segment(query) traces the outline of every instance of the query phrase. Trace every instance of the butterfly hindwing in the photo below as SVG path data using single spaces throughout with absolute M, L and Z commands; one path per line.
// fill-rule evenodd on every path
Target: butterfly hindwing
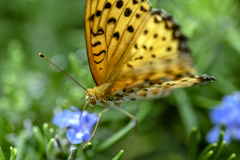
M 138 96 L 137 91 L 141 90 L 151 95 L 150 90 L 154 89 L 158 91 L 158 94 L 153 94 L 151 97 L 159 98 L 161 96 L 165 96 L 171 90 L 177 88 L 193 86 L 193 85 L 207 81 L 212 77 L 200 77 L 195 75 L 196 71 L 193 65 L 192 59 L 186 43 L 187 39 L 182 34 L 177 24 L 173 20 L 171 16 L 167 16 L 163 11 L 152 11 L 148 22 L 142 33 L 137 40 L 135 44 L 130 51 L 129 55 L 133 55 L 132 59 L 126 62 L 106 92 L 115 95 L 122 95 L 129 96 L 125 99 L 134 99 L 133 96 Z M 149 96 L 144 97 L 145 93 L 142 93 L 140 97 L 143 98 L 149 98 Z

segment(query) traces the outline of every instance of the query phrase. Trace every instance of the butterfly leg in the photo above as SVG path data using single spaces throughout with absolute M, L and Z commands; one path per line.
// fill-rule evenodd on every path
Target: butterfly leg
M 98 118 L 98 119 L 93 132 L 91 136 L 84 146 L 82 150 L 84 151 L 85 148 L 92 138 L 96 133 L 97 128 L 98 126 L 101 115 L 109 109 L 110 108 L 106 108 L 100 112 Z
M 89 102 L 86 102 L 83 108 L 82 112 L 82 114 L 85 109 L 88 103 Z M 80 121 L 81 121 L 82 115 L 81 113 L 80 117 Z
M 82 113 L 84 111 L 88 103 L 89 102 L 86 102 L 83 108 Z
M 132 119 L 134 123 L 133 126 L 133 127 L 137 127 L 138 120 L 137 119 L 135 116 L 127 112 L 121 108 L 117 106 L 118 107 L 113 107 L 118 110 L 124 114 Z

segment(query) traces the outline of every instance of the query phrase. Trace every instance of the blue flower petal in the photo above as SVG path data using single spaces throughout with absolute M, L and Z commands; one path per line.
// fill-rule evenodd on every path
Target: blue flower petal
M 73 128 L 69 128 L 71 129 L 68 129 L 66 134 L 69 141 L 73 144 L 78 144 L 82 143 L 84 136 L 85 135 L 81 132 L 79 132 Z
M 94 113 L 90 114 L 89 113 L 88 120 L 88 127 L 91 128 L 95 125 L 98 120 L 98 118 L 96 114 Z
M 90 130 L 85 130 L 84 134 L 83 139 L 87 141 L 90 139 L 91 135 L 91 134 Z
M 70 109 L 78 112 L 81 112 L 77 107 L 73 106 L 71 106 Z
M 240 127 L 239 126 L 235 128 L 232 128 L 231 132 L 232 134 L 232 138 L 235 140 L 240 140 Z
M 69 126 L 72 122 L 73 118 L 74 120 L 75 118 L 81 116 L 75 112 L 68 110 L 64 110 L 63 112 L 56 114 L 52 120 L 52 122 L 56 125 L 60 127 L 65 127 Z
M 209 143 L 217 143 L 218 141 L 219 136 L 221 129 L 221 127 L 219 126 L 215 126 L 217 127 L 213 127 L 209 133 L 208 133 L 206 137 L 206 141 Z M 231 142 L 230 131 L 228 130 L 227 129 L 224 133 L 224 135 L 223 140 L 227 143 L 225 144 L 229 144 Z

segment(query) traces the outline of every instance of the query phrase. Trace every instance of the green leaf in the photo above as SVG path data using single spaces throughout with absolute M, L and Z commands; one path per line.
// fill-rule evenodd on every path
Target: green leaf
M 47 148 L 46 153 L 49 159 L 50 159 L 51 155 L 52 157 L 53 149 L 54 140 L 56 139 L 52 138 L 51 138 L 47 145 Z
M 198 160 L 209 160 L 210 158 L 213 154 L 214 153 L 213 150 L 208 151 L 201 159 Z
M 179 111 L 182 119 L 184 123 L 186 129 L 186 133 L 190 133 L 193 127 L 198 126 L 198 124 L 195 113 L 191 104 L 188 96 L 184 90 L 180 89 L 179 88 L 177 95 L 175 97 L 177 101 Z
M 15 160 L 15 152 L 13 147 L 10 147 L 10 149 L 11 155 L 10 160 Z
M 55 129 L 51 128 L 49 130 L 49 137 L 52 138 L 54 137 L 54 130 Z
M 43 126 L 43 130 L 44 136 L 45 136 L 48 141 L 50 137 L 49 130 L 49 125 L 46 123 L 44 123 Z
M 135 125 L 135 121 L 133 120 L 131 120 L 126 126 L 109 138 L 100 144 L 98 146 L 95 151 L 97 152 L 101 152 L 101 151 L 105 150 L 117 142 L 126 135 L 133 129 Z M 139 106 L 138 117 L 138 124 L 147 116 L 151 109 L 151 106 L 153 105 L 149 105 L 149 102 L 141 102 L 140 106 Z M 143 105 L 144 107 L 139 107 Z M 145 107 L 146 105 L 148 107 Z
M 215 143 L 211 144 L 210 144 L 206 147 L 205 148 L 200 154 L 198 158 L 198 160 L 200 160 L 211 150 L 215 149 L 217 146 L 217 144 Z
M 3 152 L 1 146 L 0 149 L 0 160 L 5 160 Z
M 223 145 L 222 143 L 224 135 L 224 131 L 222 130 L 220 133 L 219 138 L 217 144 L 217 146 L 214 150 L 213 149 L 214 153 L 211 158 L 214 160 L 218 157 L 221 152 L 223 148 L 226 144 L 225 141 Z
M 196 160 L 197 156 L 197 139 L 198 129 L 195 127 L 194 127 L 191 132 L 189 138 L 189 155 L 191 160 Z
M 44 137 L 40 130 L 38 126 L 34 126 L 33 129 L 33 133 L 35 138 L 39 145 L 42 152 L 46 151 L 45 150 Z
M 96 148 L 96 152 L 100 152 L 107 149 L 108 148 L 117 142 L 126 135 L 133 129 L 132 121 L 130 121 L 126 126 L 112 136 L 97 146 L 99 147 Z
M 122 149 L 112 160 L 120 160 L 120 159 L 122 156 L 124 152 Z
M 218 149 L 219 150 L 216 150 L 213 156 L 212 160 L 217 160 L 221 154 L 223 150 L 226 146 L 226 142 L 224 140 L 220 145 Z M 216 149 L 217 149 L 217 148 L 216 147 Z
M 236 156 L 236 154 L 234 153 L 232 154 L 231 154 L 227 160 L 235 160 Z
M 17 148 L 18 148 L 16 159 L 17 160 L 22 160 L 23 159 L 24 153 L 26 149 L 26 133 L 27 132 L 23 131 L 21 132 L 20 133 L 20 134 L 18 138 L 19 140 Z

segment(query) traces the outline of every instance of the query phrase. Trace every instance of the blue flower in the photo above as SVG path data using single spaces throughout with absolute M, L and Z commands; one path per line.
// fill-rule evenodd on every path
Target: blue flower
M 225 129 L 224 139 L 228 145 L 230 143 L 232 139 L 236 140 L 240 140 L 240 91 L 237 91 L 230 95 L 223 97 L 222 102 L 223 103 L 217 106 L 209 112 L 210 120 L 215 126 L 213 127 L 209 133 L 208 133 L 206 138 L 209 143 L 212 143 L 217 142 L 218 138 L 221 128 L 221 124 L 224 123 L 225 125 L 226 131 Z
M 83 114 L 78 108 L 74 107 L 72 107 L 70 108 L 74 111 L 69 110 L 65 110 L 60 113 L 56 114 L 53 119 L 52 122 L 56 125 L 60 127 L 67 127 L 68 129 L 66 134 L 68 138 L 69 141 L 73 144 L 78 144 L 82 143 L 83 139 L 84 140 L 88 141 L 91 135 L 91 130 L 96 123 L 98 119 L 97 115 L 93 113 L 91 114 L 90 115 L 87 111 L 83 111 Z

